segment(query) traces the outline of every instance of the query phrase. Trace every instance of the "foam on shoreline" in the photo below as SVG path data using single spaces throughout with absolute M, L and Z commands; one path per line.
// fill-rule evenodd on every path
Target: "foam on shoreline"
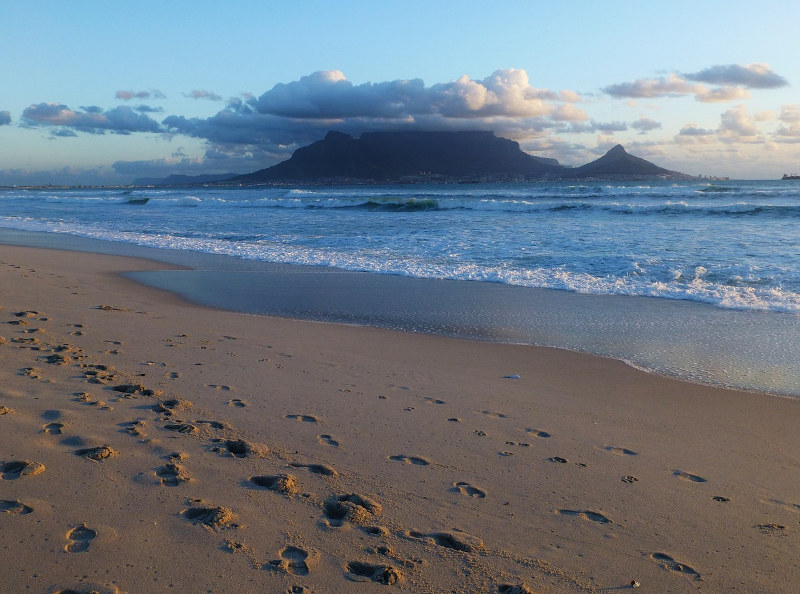
M 485 283 L 414 278 L 344 271 L 322 267 L 273 264 L 217 255 L 156 249 L 49 234 L 1 231 L 0 240 L 30 245 L 144 257 L 192 269 L 188 270 L 152 270 L 129 273 L 129 278 L 176 293 L 195 303 L 232 311 L 336 323 L 363 325 L 492 342 L 557 347 L 624 360 L 637 368 L 693 382 L 777 395 L 800 396 L 800 315 L 720 309 L 700 303 L 641 297 L 595 295 Z

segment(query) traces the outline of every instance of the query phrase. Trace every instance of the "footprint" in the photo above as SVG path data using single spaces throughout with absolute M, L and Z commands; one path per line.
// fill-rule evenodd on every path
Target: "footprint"
M 547 438 L 551 437 L 551 434 L 545 431 L 540 430 L 536 429 L 532 429 L 528 428 L 530 429 L 526 429 L 527 433 L 528 433 L 535 437 L 540 438 Z
M 98 462 L 117 455 L 118 453 L 109 446 L 107 444 L 102 446 L 79 449 L 74 452 L 75 455 L 84 457 L 91 460 Z
M 382 510 L 382 506 L 371 498 L 358 494 L 347 494 L 338 496 L 334 495 L 327 499 L 323 506 L 323 513 L 325 517 L 338 523 L 348 521 L 357 524 L 363 524 L 367 521 L 380 514 Z
M 228 406 L 243 408 L 247 406 L 247 404 L 244 400 L 238 399 L 232 399 L 227 402 Z
M 317 557 L 316 551 L 307 551 L 301 548 L 294 546 L 287 546 L 279 552 L 281 559 L 276 562 L 270 562 L 274 565 L 278 565 L 291 575 L 304 576 L 310 572 L 310 566 L 316 561 Z
M 87 551 L 92 541 L 96 536 L 96 532 L 88 527 L 84 524 L 72 529 L 65 535 L 68 541 L 64 549 L 66 552 L 73 553 L 78 553 Z
M 755 526 L 762 534 L 771 535 L 781 535 L 785 534 L 786 526 L 774 523 L 766 523 L 764 524 L 760 524 Z
M 562 457 L 556 456 L 554 456 L 547 459 L 548 461 L 558 463 L 564 464 L 568 463 L 568 460 Z
M 495 418 L 507 418 L 507 415 L 502 413 L 485 410 L 479 412 L 482 414 Z
M 15 480 L 24 476 L 34 476 L 40 474 L 45 471 L 45 466 L 41 463 L 25 460 L 20 461 L 0 462 L 0 478 L 7 480 Z
M 395 584 L 402 579 L 402 573 L 397 569 L 389 565 L 364 563 L 356 561 L 353 561 L 347 564 L 347 572 L 346 577 L 352 581 L 360 582 L 367 581 L 371 581 L 386 585 Z
M 580 517 L 580 518 L 602 524 L 614 523 L 612 521 L 601 513 L 588 510 L 575 510 L 561 509 L 556 512 L 557 515 L 565 515 L 575 517 Z
M 417 531 L 408 531 L 408 537 L 432 542 L 441 547 L 464 552 L 471 552 L 485 548 L 483 541 L 479 538 L 461 531 L 453 532 L 448 532 L 424 533 Z
M 18 501 L 4 500 L 0 500 L 0 513 L 7 513 L 13 515 L 24 515 L 34 512 L 33 508 Z
M 688 564 L 678 562 L 668 555 L 664 553 L 654 553 L 649 557 L 664 569 L 677 572 L 689 576 L 696 581 L 701 581 L 703 576 Z
M 122 431 L 136 437 L 142 437 L 146 436 L 144 429 L 145 421 L 141 420 L 135 420 L 133 421 L 121 423 L 123 427 Z
M 707 482 L 707 479 L 701 477 L 684 471 L 676 470 L 673 472 L 673 476 L 675 476 L 682 480 L 699 483 Z
M 223 422 L 214 420 L 195 420 L 194 422 L 199 425 L 206 425 L 213 429 L 221 430 L 224 429 L 230 429 L 231 427 L 227 424 Z
M 621 477 L 621 482 L 623 482 L 631 484 L 635 482 L 638 482 L 638 478 L 634 476 L 630 475 L 625 476 Z
M 238 458 L 246 458 L 252 455 L 257 457 L 261 457 L 268 452 L 265 446 L 257 446 L 243 439 L 236 439 L 232 440 L 225 440 L 224 444 L 227 451 L 231 456 Z
M 0 416 L 1 416 L 15 412 L 11 408 L 4 406 L 0 406 Z
M 407 464 L 411 464 L 415 465 L 426 466 L 430 465 L 430 462 L 424 458 L 420 457 L 412 456 L 400 455 L 388 456 L 388 460 L 404 462 Z
M 609 452 L 616 455 L 622 456 L 626 455 L 633 456 L 637 455 L 637 452 L 626 448 L 615 446 L 606 446 L 604 449 Z
M 522 442 L 506 441 L 505 444 L 507 445 L 521 447 L 530 447 L 529 443 Z
M 483 490 L 471 485 L 464 481 L 455 483 L 452 490 L 459 492 L 463 495 L 475 498 L 485 498 L 487 493 Z
M 303 468 L 307 469 L 311 473 L 325 476 L 329 476 L 333 477 L 338 476 L 338 472 L 330 466 L 322 464 L 312 464 L 298 463 L 294 462 L 289 465 L 296 468 Z
M 446 404 L 446 402 L 442 400 L 428 397 L 424 397 L 423 399 L 426 403 L 430 404 L 441 405 Z
M 180 411 L 185 411 L 192 408 L 194 404 L 190 401 L 181 399 L 168 399 L 152 405 L 154 412 L 167 416 L 171 416 Z
M 43 426 L 42 430 L 45 434 L 50 435 L 58 435 L 62 434 L 62 430 L 65 424 L 57 422 L 53 422 Z
M 236 518 L 235 514 L 229 509 L 217 506 L 213 507 L 197 506 L 193 506 L 184 510 L 181 515 L 188 520 L 196 524 L 201 524 L 209 528 L 216 529 L 229 526 L 234 527 L 238 526 L 233 523 Z
M 319 419 L 312 415 L 304 415 L 294 414 L 292 415 L 286 415 L 285 418 L 289 419 L 293 419 L 304 422 L 311 423 L 320 423 Z
M 233 388 L 227 385 L 219 385 L 209 384 L 205 386 L 219 391 L 231 391 L 234 389 Z
M 333 439 L 331 435 L 326 434 L 318 435 L 318 439 L 321 444 L 330 446 L 338 448 L 340 444 L 337 440 Z
M 189 423 L 174 423 L 170 424 L 167 424 L 163 427 L 168 430 L 186 434 L 192 434 L 197 433 L 198 430 L 196 426 Z
M 497 594 L 534 594 L 532 590 L 523 582 L 522 583 L 510 584 L 501 584 L 497 586 Z
M 254 476 L 249 480 L 256 485 L 273 491 L 293 495 L 299 492 L 299 484 L 297 480 L 293 475 L 287 474 L 275 474 L 277 475 Z
M 183 482 L 187 482 L 191 480 L 190 476 L 183 466 L 173 462 L 169 462 L 156 470 L 156 475 L 161 479 L 162 485 L 173 487 L 178 485 Z
M 387 538 L 390 534 L 389 530 L 381 526 L 366 526 L 361 529 L 367 534 L 376 537 Z

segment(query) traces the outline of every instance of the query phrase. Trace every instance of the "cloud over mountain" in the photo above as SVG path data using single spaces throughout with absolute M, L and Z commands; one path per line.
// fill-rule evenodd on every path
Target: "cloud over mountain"
M 11 115 L 9 111 L 0 111 L 0 125 L 9 125 L 11 122 Z
M 546 121 L 580 121 L 588 118 L 585 112 L 571 104 L 581 99 L 577 93 L 570 91 L 557 92 L 532 86 L 525 70 L 503 68 L 482 80 L 474 80 L 465 75 L 453 81 L 427 86 L 419 79 L 353 84 L 339 71 L 319 71 L 288 83 L 281 83 L 257 97 L 232 100 L 223 110 L 208 118 L 167 117 L 163 123 L 172 132 L 202 138 L 215 143 L 248 143 L 276 149 L 288 145 L 295 146 L 318 138 L 331 128 L 356 134 L 367 131 L 410 128 L 450 130 L 484 128 L 503 133 L 506 129 L 519 128 L 521 120 L 527 120 L 530 128 L 541 129 Z

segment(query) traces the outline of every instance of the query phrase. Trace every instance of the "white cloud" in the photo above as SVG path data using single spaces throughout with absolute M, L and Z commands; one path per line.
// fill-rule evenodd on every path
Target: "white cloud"
M 587 121 L 589 117 L 585 110 L 579 108 L 570 103 L 564 103 L 566 104 L 559 105 L 551 114 L 552 119 L 556 121 L 568 121 L 572 122 L 583 121 Z
M 637 120 L 631 124 L 631 127 L 640 131 L 641 134 L 645 134 L 649 131 L 661 128 L 662 124 L 659 122 L 650 118 L 642 117 Z
M 748 88 L 771 89 L 789 85 L 787 80 L 773 71 L 769 65 L 762 63 L 752 63 L 744 66 L 736 64 L 726 65 L 716 65 L 695 73 L 683 74 L 685 79 L 717 85 L 734 86 L 740 86 Z
M 761 135 L 761 131 L 752 117 L 748 114 L 746 106 L 739 105 L 724 112 L 721 116 L 721 124 L 717 131 L 717 135 L 720 140 L 727 143 L 735 143 L 740 142 L 744 143 L 763 142 Z
M 748 89 L 772 89 L 788 85 L 788 81 L 776 73 L 767 64 L 750 64 L 745 66 L 737 65 L 718 65 L 707 68 L 699 72 L 686 74 L 671 73 L 666 77 L 639 79 L 632 82 L 614 84 L 603 88 L 604 92 L 615 98 L 642 98 L 694 96 L 697 101 L 710 103 L 731 101 L 745 99 L 751 96 Z M 715 86 L 709 87 L 701 83 L 707 83 Z

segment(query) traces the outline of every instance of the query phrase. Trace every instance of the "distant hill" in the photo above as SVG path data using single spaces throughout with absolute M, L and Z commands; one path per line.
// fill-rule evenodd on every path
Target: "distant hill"
M 635 178 L 650 177 L 689 178 L 690 176 L 662 168 L 646 160 L 627 153 L 622 145 L 618 144 L 611 149 L 603 156 L 596 160 L 570 171 L 570 176 L 582 178 L 593 177 L 620 177 Z
M 551 174 L 561 174 L 565 169 L 554 159 L 545 159 L 532 156 L 522 151 L 516 141 L 496 137 L 491 131 L 423 132 L 367 132 L 357 139 L 341 132 L 329 132 L 324 139 L 296 150 L 290 159 L 269 168 L 233 178 L 231 182 L 258 183 L 281 181 L 305 181 L 348 178 L 387 181 L 413 176 L 439 176 L 449 178 L 504 178 L 521 176 L 538 178 Z
M 152 185 L 164 186 L 171 185 L 189 185 L 207 183 L 212 183 L 226 180 L 239 175 L 234 173 L 228 173 L 226 174 L 204 174 L 192 176 L 175 174 L 164 178 L 138 178 L 133 181 L 133 185 L 139 185 L 143 186 Z

